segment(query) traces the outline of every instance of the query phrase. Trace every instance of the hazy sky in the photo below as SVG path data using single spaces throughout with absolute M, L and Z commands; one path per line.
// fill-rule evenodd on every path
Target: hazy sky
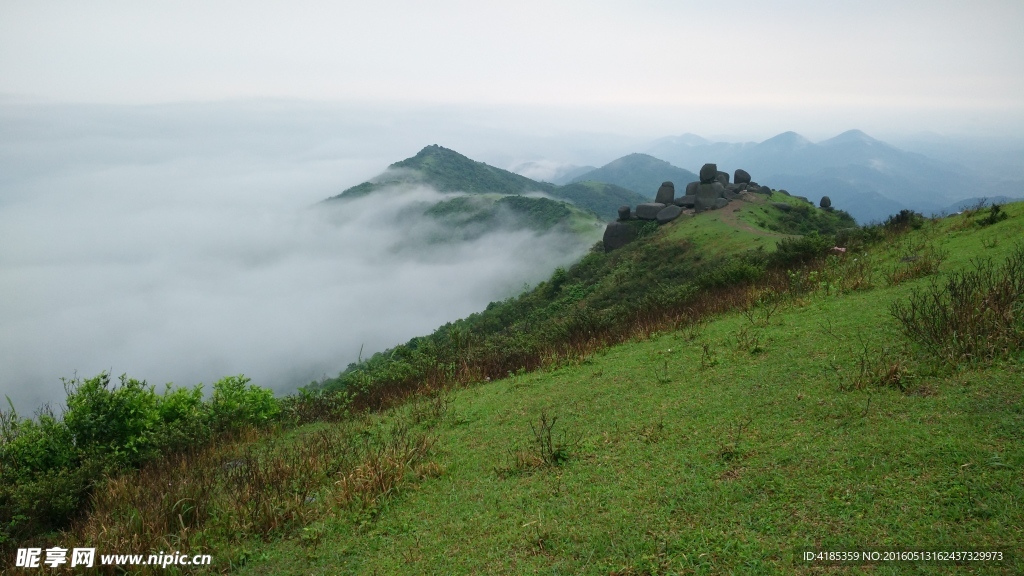
M 683 131 L 771 134 L 788 128 L 827 135 L 853 126 L 877 133 L 891 128 L 961 132 L 1011 132 L 1024 127 L 1024 4 L 1018 0 L 824 1 L 544 1 L 486 2 L 457 0 L 349 2 L 319 1 L 13 1 L 0 2 L 0 92 L 8 97 L 82 102 L 145 103 L 267 97 L 410 105 L 534 106 L 567 111 L 582 123 L 604 118 L 610 130 Z

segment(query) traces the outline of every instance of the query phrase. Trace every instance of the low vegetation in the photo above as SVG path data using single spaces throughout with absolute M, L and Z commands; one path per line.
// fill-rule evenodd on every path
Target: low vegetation
M 0 544 L 9 544 L 67 527 L 69 522 L 84 512 L 91 496 L 104 479 L 137 468 L 162 456 L 209 444 L 214 438 L 237 432 L 244 427 L 261 427 L 278 420 L 282 405 L 270 391 L 253 385 L 243 376 L 227 377 L 214 384 L 211 396 L 204 401 L 202 385 L 191 388 L 168 388 L 161 394 L 145 382 L 121 376 L 118 383 L 113 383 L 109 374 L 103 373 L 93 378 L 65 380 L 66 407 L 60 415 L 45 407 L 33 418 L 23 418 L 11 409 L 0 414 Z

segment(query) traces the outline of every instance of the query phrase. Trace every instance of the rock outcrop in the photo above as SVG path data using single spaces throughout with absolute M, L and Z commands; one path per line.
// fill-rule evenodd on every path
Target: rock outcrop
M 699 173 L 700 181 L 703 184 L 709 184 L 717 181 L 718 170 L 717 169 L 717 165 L 713 163 L 709 163 L 702 166 Z
M 690 195 L 689 194 L 679 198 L 675 200 L 675 204 L 683 208 L 693 208 L 696 200 L 696 194 Z
M 695 200 L 695 209 L 697 213 L 713 209 L 717 206 L 716 200 L 722 197 L 725 192 L 725 187 L 718 181 L 711 183 L 702 183 L 698 189 Z
M 735 170 L 733 183 L 729 183 L 729 173 L 718 171 L 716 163 L 708 163 L 700 168 L 700 182 L 691 182 L 686 185 L 684 195 L 676 198 L 674 182 L 663 182 L 655 194 L 655 201 L 637 205 L 634 212 L 629 206 L 621 206 L 618 210 L 618 221 L 608 224 L 604 237 L 604 249 L 609 251 L 622 247 L 636 238 L 637 230 L 628 221 L 634 219 L 667 224 L 683 215 L 724 208 L 733 200 L 747 197 L 751 194 L 771 195 L 772 189 L 752 181 L 749 173 L 741 169 Z M 772 202 L 771 206 L 786 212 L 793 212 L 794 205 L 783 202 Z M 820 202 L 821 209 L 831 210 L 831 201 L 826 195 Z M 781 194 L 790 195 L 786 190 L 779 190 Z
M 675 190 L 673 182 L 667 181 L 661 184 L 656 194 L 655 202 L 668 205 L 668 204 L 672 204 L 675 198 Z
M 656 220 L 658 214 L 666 205 L 662 203 L 646 203 L 637 205 L 636 210 L 636 218 L 642 220 Z
M 680 216 L 682 212 L 682 208 L 674 204 L 670 204 L 658 212 L 656 219 L 659 224 L 665 224 L 674 220 Z
M 610 222 L 606 228 L 603 239 L 603 245 L 606 253 L 622 247 L 636 239 L 637 233 L 635 228 L 628 223 L 620 222 Z

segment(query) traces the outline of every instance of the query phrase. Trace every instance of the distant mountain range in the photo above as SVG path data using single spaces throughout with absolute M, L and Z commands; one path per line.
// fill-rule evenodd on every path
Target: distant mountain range
M 847 211 L 861 222 L 880 220 L 902 209 L 909 208 L 925 213 L 940 212 L 968 198 L 988 196 L 1022 196 L 1024 190 L 1008 189 L 1006 184 L 951 162 L 941 162 L 916 153 L 905 151 L 873 138 L 858 130 L 850 130 L 830 139 L 815 143 L 794 132 L 786 132 L 759 143 L 735 143 L 713 142 L 692 134 L 659 139 L 650 146 L 647 153 L 679 166 L 699 167 L 708 162 L 717 163 L 720 170 L 731 172 L 739 167 L 748 171 L 757 182 L 817 201 L 822 196 L 830 196 L 833 206 Z
M 818 202 L 822 196 L 829 196 L 834 207 L 847 211 L 861 223 L 880 221 L 906 208 L 929 214 L 951 212 L 952 208 L 976 204 L 978 198 L 1024 198 L 1024 184 L 969 169 L 952 162 L 934 160 L 921 154 L 905 151 L 853 129 L 830 139 L 815 143 L 794 132 L 786 132 L 759 143 L 712 142 L 694 134 L 663 138 L 653 143 L 646 154 L 634 153 L 579 174 L 586 167 L 557 165 L 532 162 L 516 166 L 520 171 L 565 179 L 574 174 L 569 183 L 561 185 L 537 180 L 476 161 L 438 145 L 427 146 L 411 158 L 397 162 L 376 178 L 348 189 L 330 200 L 354 198 L 401 185 L 425 185 L 442 192 L 477 194 L 520 195 L 545 195 L 593 212 L 605 221 L 614 220 L 618 206 L 651 202 L 662 181 L 673 181 L 680 195 L 687 183 L 698 180 L 697 174 L 678 166 L 688 166 L 696 170 L 709 161 L 730 174 L 739 167 L 750 173 L 755 182 Z
M 327 201 L 352 199 L 401 186 L 428 186 L 440 192 L 451 193 L 517 195 L 543 194 L 593 212 L 605 221 L 617 218 L 617 208 L 622 205 L 632 205 L 653 200 L 656 186 L 647 197 L 612 183 L 599 182 L 577 183 L 561 186 L 545 182 L 539 182 L 518 174 L 475 161 L 452 150 L 431 144 L 412 157 L 392 164 L 380 175 L 369 181 L 352 187 Z M 526 205 L 521 202 L 515 205 L 522 208 Z

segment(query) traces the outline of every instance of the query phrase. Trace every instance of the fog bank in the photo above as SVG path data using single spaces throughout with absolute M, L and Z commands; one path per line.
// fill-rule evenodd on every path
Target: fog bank
M 226 375 L 244 373 L 260 384 L 285 392 L 324 375 L 333 375 L 358 357 L 382 350 L 478 310 L 548 276 L 556 266 L 570 264 L 590 246 L 578 239 L 499 231 L 470 242 L 428 244 L 437 224 L 421 216 L 422 209 L 443 196 L 425 188 L 394 190 L 349 203 L 314 203 L 352 184 L 353 174 L 366 170 L 364 158 L 330 151 L 338 142 L 293 128 L 264 132 L 261 139 L 245 132 L 155 129 L 131 122 L 113 131 L 109 122 L 73 128 L 61 122 L 56 132 L 5 130 L 0 138 L 4 175 L 0 181 L 0 390 L 26 413 L 42 402 L 63 399 L 60 377 L 95 375 L 104 369 L 157 383 L 208 384 Z

